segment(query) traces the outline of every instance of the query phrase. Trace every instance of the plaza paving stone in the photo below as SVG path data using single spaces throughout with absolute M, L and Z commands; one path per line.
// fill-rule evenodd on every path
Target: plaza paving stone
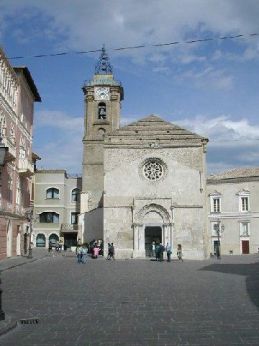
M 7 270 L 2 273 L 3 302 L 3 311 L 14 319 L 39 319 L 39 324 L 19 324 L 15 329 L 0 337 L 0 345 L 4 346 L 89 345 L 207 345 L 259 345 L 259 255 L 237 256 L 225 256 L 221 260 L 211 259 L 203 261 L 165 262 L 161 263 L 147 260 L 124 260 L 108 261 L 101 259 L 93 260 L 89 258 L 86 264 L 77 264 L 73 256 L 45 256 L 36 261 Z

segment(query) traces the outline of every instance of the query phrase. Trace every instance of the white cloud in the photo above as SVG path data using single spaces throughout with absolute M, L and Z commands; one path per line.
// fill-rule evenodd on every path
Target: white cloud
M 251 0 L 220 0 L 214 1 L 194 0 L 164 0 L 160 1 L 154 0 L 112 0 L 108 1 L 100 0 L 47 0 L 43 1 L 27 0 L 2 0 L 0 7 L 0 18 L 2 23 L 13 25 L 10 18 L 14 18 L 26 16 L 35 16 L 36 12 L 43 17 L 44 13 L 49 19 L 44 32 L 52 37 L 63 35 L 63 46 L 72 49 L 91 49 L 98 48 L 105 42 L 108 47 L 125 46 L 139 44 L 149 44 L 196 38 L 211 33 L 218 35 L 229 33 L 233 34 L 254 32 L 259 29 L 259 2 Z M 122 53 L 130 56 L 143 55 L 150 57 L 150 50 L 129 51 Z M 166 51 L 174 55 L 174 48 Z M 25 37 L 28 37 L 28 32 L 25 32 Z M 189 59 L 183 56 L 183 61 Z
M 177 123 L 189 128 L 193 131 L 209 138 L 215 143 L 217 143 L 217 140 L 219 145 L 226 143 L 229 141 L 243 140 L 244 141 L 253 141 L 259 139 L 259 126 L 254 125 L 249 123 L 247 119 L 235 120 L 231 120 L 230 116 L 222 115 L 214 118 L 210 118 L 205 116 L 197 116 L 191 119 L 179 120 Z
M 34 136 L 33 150 L 42 158 L 38 163 L 38 168 L 59 169 L 66 169 L 68 172 L 80 174 L 81 173 L 82 151 L 83 147 L 82 143 L 83 133 L 83 117 L 73 117 L 59 111 L 42 111 L 35 114 L 35 131 L 38 135 Z
M 212 88 L 222 90 L 230 90 L 233 86 L 233 77 L 223 70 L 219 69 L 216 69 L 210 66 L 207 67 L 207 68 L 194 71 L 195 70 L 188 70 L 178 76 L 179 80 L 188 80 L 196 85 L 196 87 L 203 88 L 207 88 L 205 89 Z
M 186 128 L 209 139 L 207 159 L 209 172 L 216 172 L 231 168 L 243 166 L 259 166 L 259 126 L 249 123 L 247 119 L 236 120 L 231 120 L 229 116 L 222 115 L 212 118 L 205 116 L 197 116 L 191 119 L 187 119 L 175 121 L 175 123 Z

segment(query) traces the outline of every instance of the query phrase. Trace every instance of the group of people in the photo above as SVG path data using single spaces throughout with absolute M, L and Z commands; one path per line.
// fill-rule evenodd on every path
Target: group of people
M 93 241 L 88 244 L 87 243 L 80 245 L 79 244 L 76 248 L 76 252 L 77 262 L 80 263 L 86 263 L 88 255 L 88 253 L 90 254 L 93 259 L 97 259 L 99 255 L 103 255 L 102 242 Z
M 162 243 L 157 243 L 154 241 L 153 240 L 151 247 L 152 245 L 152 257 L 155 257 L 156 261 L 163 261 L 164 259 L 164 252 L 166 252 L 167 258 L 167 262 L 171 262 L 171 257 L 172 253 L 171 246 L 168 242 L 165 247 Z M 179 260 L 183 261 L 182 248 L 181 244 L 178 244 L 177 249 L 177 256 Z

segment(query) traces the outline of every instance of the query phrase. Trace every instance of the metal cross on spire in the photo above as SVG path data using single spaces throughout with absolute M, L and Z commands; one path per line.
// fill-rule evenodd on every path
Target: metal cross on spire
M 95 74 L 112 74 L 112 67 L 109 61 L 109 58 L 105 50 L 105 46 L 103 45 L 101 53 L 99 60 L 96 65 L 95 68 Z

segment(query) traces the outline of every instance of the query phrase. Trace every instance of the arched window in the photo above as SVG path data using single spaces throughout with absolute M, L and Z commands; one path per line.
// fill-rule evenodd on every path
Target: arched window
M 53 245 L 57 244 L 59 242 L 59 238 L 58 235 L 57 235 L 53 233 L 49 236 L 49 243 L 51 243 Z
M 73 202 L 75 202 L 79 201 L 80 190 L 77 188 L 76 188 L 72 190 L 71 198 Z
M 49 199 L 58 199 L 59 197 L 59 190 L 56 188 L 49 188 L 48 190 L 47 188 L 46 194 L 46 198 Z
M 40 223 L 59 223 L 59 214 L 58 214 L 54 212 L 44 212 L 39 215 Z
M 106 119 L 107 114 L 106 109 L 106 104 L 104 102 L 100 102 L 98 105 L 98 119 Z
M 44 234 L 38 234 L 36 238 L 36 247 L 45 247 L 46 245 L 46 238 Z
M 106 130 L 102 128 L 99 128 L 98 131 L 98 135 L 103 139 L 105 135 Z
M 3 137 L 7 136 L 6 135 L 6 119 L 3 113 L 0 116 L 0 135 Z

